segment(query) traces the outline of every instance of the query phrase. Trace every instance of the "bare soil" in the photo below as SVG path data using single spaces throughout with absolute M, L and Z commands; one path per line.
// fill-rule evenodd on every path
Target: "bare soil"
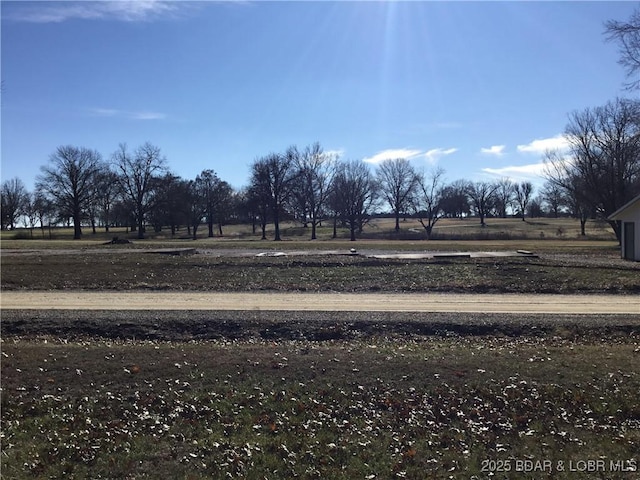
M 602 314 L 598 315 L 473 313 L 375 312 L 253 311 L 191 311 L 57 310 L 24 310 L 2 310 L 1 337 L 40 338 L 54 337 L 66 339 L 89 338 L 183 341 L 217 339 L 239 339 L 308 340 L 319 341 L 356 339 L 365 337 L 426 336 L 481 336 L 587 338 L 595 339 L 636 336 L 640 334 L 640 315 Z

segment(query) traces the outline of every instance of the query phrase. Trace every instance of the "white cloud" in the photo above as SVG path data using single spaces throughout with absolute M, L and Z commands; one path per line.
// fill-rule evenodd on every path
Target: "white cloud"
M 90 110 L 90 114 L 97 116 L 104 116 L 109 117 L 118 115 L 118 110 L 113 109 L 95 108 Z
M 129 112 L 129 118 L 136 120 L 162 120 L 167 118 L 166 114 L 158 112 Z
M 343 157 L 346 150 L 342 149 L 332 149 L 334 150 L 330 150 L 324 151 L 324 154 L 331 158 L 338 159 Z
M 107 19 L 125 21 L 144 21 L 176 14 L 182 2 L 159 0 L 118 0 L 116 1 L 95 1 L 87 2 L 81 1 L 46 3 L 26 3 L 19 6 L 14 5 L 8 16 L 11 20 L 39 23 L 57 23 L 72 19 L 81 19 L 88 20 Z
M 417 156 L 423 153 L 421 150 L 402 148 L 404 149 L 388 149 L 380 152 L 376 154 L 371 157 L 367 157 L 363 159 L 364 162 L 373 164 L 377 164 L 381 163 L 386 160 L 392 160 L 400 158 L 409 159 Z
M 538 163 L 516 166 L 508 166 L 500 168 L 483 168 L 482 171 L 496 177 L 503 178 L 508 178 L 515 181 L 532 180 L 538 180 L 542 178 L 544 171 L 546 165 L 542 162 Z
M 90 114 L 94 116 L 107 117 L 121 118 L 133 120 L 163 120 L 167 118 L 166 114 L 158 112 L 146 111 L 125 111 L 114 109 L 98 108 L 90 109 Z
M 444 149 L 442 148 L 435 148 L 437 149 L 432 149 L 423 154 L 423 155 L 428 162 L 434 165 L 441 157 L 455 153 L 459 149 L 455 148 Z
M 481 148 L 481 153 L 491 155 L 502 156 L 504 153 L 505 145 L 495 145 L 488 148 Z
M 569 145 L 567 138 L 563 135 L 560 134 L 550 138 L 532 140 L 529 144 L 519 145 L 517 147 L 517 151 L 525 153 L 543 154 L 549 150 L 565 150 Z
M 409 160 L 414 160 L 422 158 L 431 164 L 435 164 L 441 157 L 452 154 L 458 150 L 457 148 L 450 148 L 448 149 L 438 148 L 425 151 L 417 149 L 401 148 L 403 149 L 388 149 L 380 152 L 372 156 L 362 159 L 367 163 L 378 164 L 386 160 L 392 159 L 390 160 L 401 158 Z

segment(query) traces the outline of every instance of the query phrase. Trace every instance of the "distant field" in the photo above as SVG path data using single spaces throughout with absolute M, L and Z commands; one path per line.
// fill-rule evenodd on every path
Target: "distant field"
M 441 219 L 433 230 L 433 240 L 475 240 L 565 240 L 569 239 L 592 240 L 616 240 L 612 230 L 605 222 L 592 220 L 587 223 L 585 237 L 580 236 L 579 221 L 569 218 L 539 218 L 529 219 L 525 222 L 518 218 L 491 218 L 487 220 L 486 227 L 481 228 L 476 218 L 465 219 Z M 420 240 L 425 238 L 424 229 L 416 219 L 407 219 L 401 222 L 401 230 L 397 235 L 394 230 L 394 219 L 373 219 L 358 238 L 371 240 L 378 239 Z M 111 228 L 108 234 L 100 227 L 94 235 L 89 227 L 83 227 L 83 241 L 96 241 L 103 242 L 111 240 L 114 236 L 136 240 L 136 233 L 127 232 L 125 228 Z M 224 237 L 215 236 L 215 240 L 231 240 L 260 241 L 261 233 L 252 234 L 250 225 L 230 225 L 223 228 Z M 282 227 L 283 240 L 290 241 L 306 239 L 310 237 L 310 228 L 305 228 L 297 224 L 283 222 Z M 150 239 L 165 241 L 192 241 L 184 226 L 172 239 L 168 229 L 156 234 L 150 228 L 145 236 Z M 1 231 L 0 236 L 1 241 L 20 240 L 31 240 L 31 231 L 24 229 L 19 229 L 12 231 Z M 54 240 L 73 240 L 73 228 L 53 228 L 50 234 Z M 331 239 L 333 231 L 329 222 L 318 229 L 318 243 Z M 49 239 L 49 230 L 33 229 L 33 240 Z M 206 239 L 207 232 L 206 227 L 201 225 L 198 230 L 198 239 Z M 348 232 L 342 228 L 339 232 L 339 239 L 348 240 Z M 267 236 L 270 240 L 273 236 L 273 225 L 267 227 Z

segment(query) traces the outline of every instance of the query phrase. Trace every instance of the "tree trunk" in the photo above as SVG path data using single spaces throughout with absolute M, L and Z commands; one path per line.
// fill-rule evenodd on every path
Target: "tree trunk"
M 312 228 L 311 235 L 311 240 L 316 240 L 316 231 L 317 223 L 316 219 L 315 214 L 312 214 L 311 223 Z
M 396 212 L 395 217 L 395 232 L 398 233 L 400 229 L 400 212 Z
M 277 207 L 275 208 L 274 209 L 274 224 L 275 234 L 274 241 L 280 241 L 281 239 L 280 235 L 279 216 L 279 212 Z
M 619 245 L 621 245 L 622 240 L 621 235 L 621 222 L 617 221 L 608 221 L 609 224 L 614 231 L 617 240 Z
M 434 225 L 428 225 L 424 227 L 426 231 L 427 240 L 429 240 L 431 237 L 433 226 Z
M 82 233 L 81 225 L 80 212 L 78 212 L 80 211 L 74 212 L 73 218 L 74 228 L 74 239 L 81 239 Z
M 143 214 L 139 212 L 137 222 L 137 231 L 138 229 L 137 238 L 140 239 L 144 239 L 144 229 Z

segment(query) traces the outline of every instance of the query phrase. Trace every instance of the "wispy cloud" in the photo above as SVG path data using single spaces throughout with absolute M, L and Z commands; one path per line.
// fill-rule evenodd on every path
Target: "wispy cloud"
M 504 153 L 505 145 L 495 145 L 488 148 L 481 148 L 481 153 L 489 155 L 501 156 L 505 154 Z
M 111 1 L 79 1 L 43 3 L 39 2 L 30 2 L 14 3 L 8 11 L 3 11 L 3 15 L 10 20 L 38 23 L 58 23 L 73 19 L 96 20 L 115 20 L 131 22 L 140 21 L 148 21 L 175 15 L 184 10 L 184 5 L 191 5 L 191 3 L 161 0 L 115 0 Z
M 421 150 L 403 148 L 401 149 L 389 149 L 379 152 L 371 157 L 364 158 L 363 161 L 367 163 L 376 164 L 381 163 L 386 160 L 391 160 L 400 158 L 409 159 L 416 157 L 423 153 Z
M 167 115 L 163 113 L 150 111 L 126 111 L 114 109 L 98 108 L 94 108 L 89 111 L 91 116 L 122 118 L 132 120 L 163 120 L 167 118 Z
M 550 138 L 537 139 L 527 144 L 517 146 L 517 151 L 525 153 L 543 154 L 547 151 L 552 150 L 565 150 L 569 145 L 567 138 L 563 135 L 560 134 Z
M 432 149 L 423 154 L 424 157 L 429 163 L 434 164 L 442 157 L 455 153 L 459 149 L 455 148 L 444 149 L 442 148 L 435 148 L 437 149 Z
M 335 159 L 339 159 L 343 157 L 345 153 L 345 149 L 331 149 L 333 150 L 328 150 L 324 151 L 324 154 L 329 157 Z
M 439 122 L 435 122 L 427 124 L 427 127 L 431 129 L 458 129 L 463 127 L 463 123 L 455 121 L 441 121 Z
M 371 157 L 364 158 L 363 161 L 367 163 L 378 164 L 386 160 L 402 158 L 404 159 L 411 160 L 423 159 L 431 164 L 435 164 L 441 157 L 452 154 L 457 151 L 457 148 L 451 148 L 447 149 L 441 148 L 437 148 L 426 151 L 416 149 L 402 148 L 400 149 L 389 149 L 379 152 Z
M 531 180 L 539 180 L 543 175 L 545 168 L 545 164 L 541 162 L 539 163 L 522 165 L 516 166 L 516 165 L 499 168 L 483 168 L 482 171 L 493 176 L 504 178 L 509 178 L 516 181 Z

